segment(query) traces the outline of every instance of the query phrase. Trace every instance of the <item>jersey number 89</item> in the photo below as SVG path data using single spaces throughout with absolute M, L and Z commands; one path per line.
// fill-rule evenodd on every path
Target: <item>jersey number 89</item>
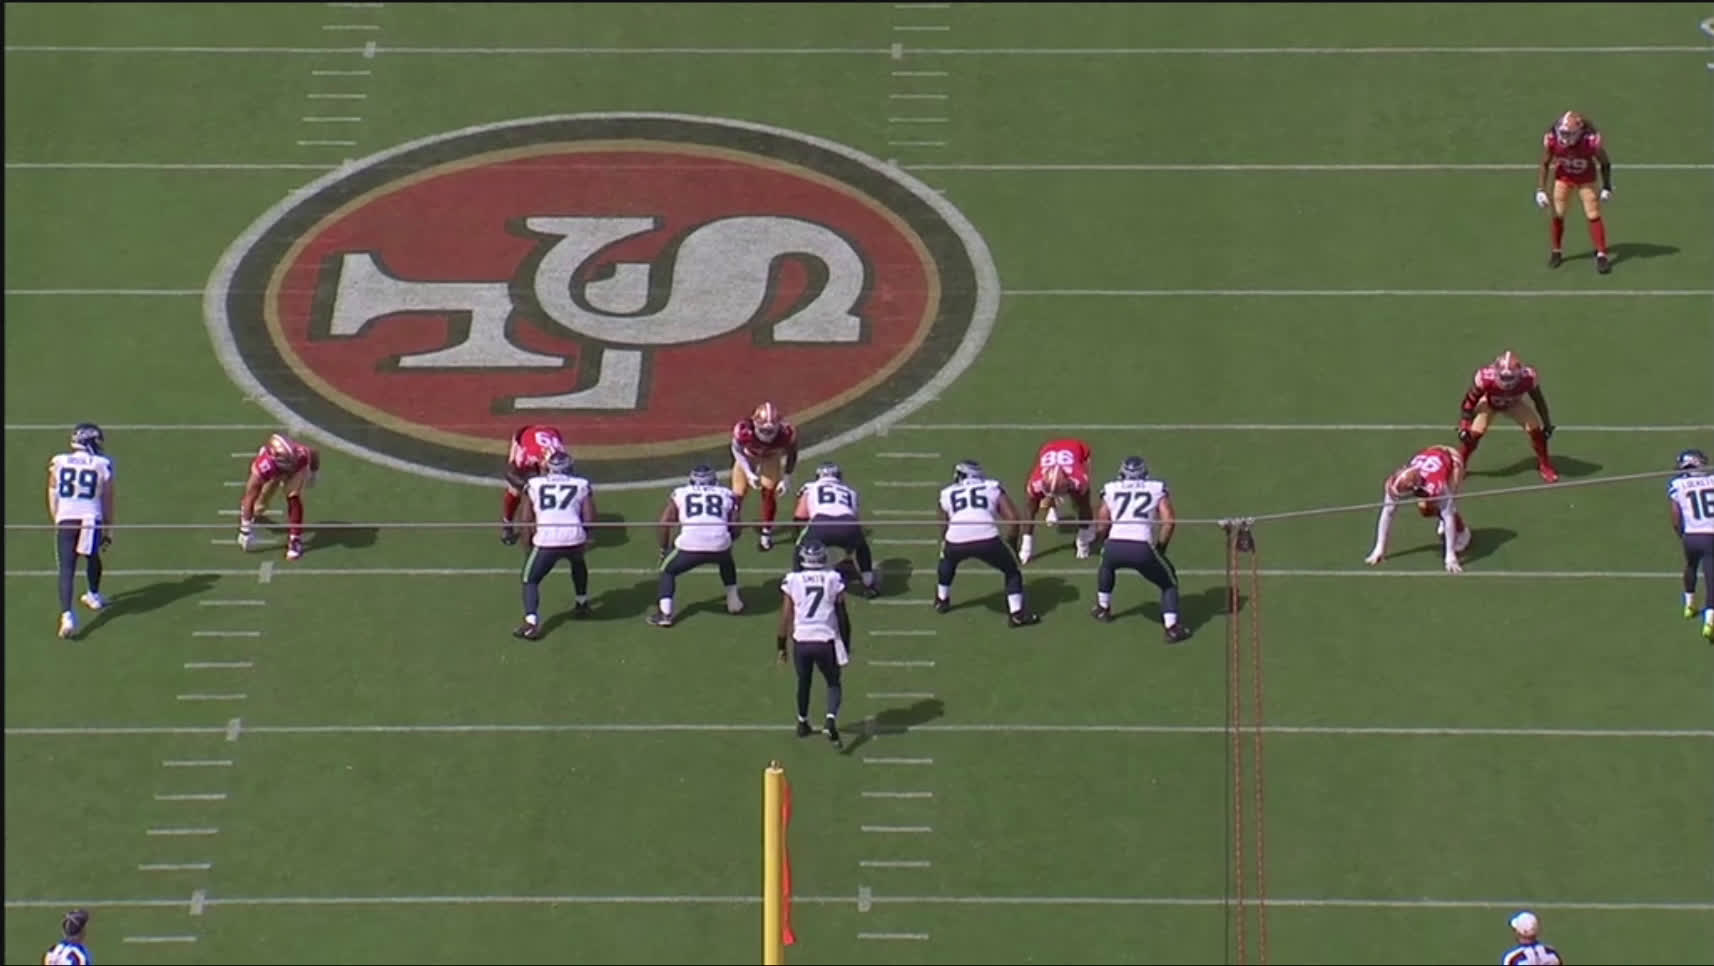
M 99 480 L 98 474 L 92 469 L 77 470 L 70 468 L 64 468 L 59 472 L 57 494 L 62 498 L 93 499 Z

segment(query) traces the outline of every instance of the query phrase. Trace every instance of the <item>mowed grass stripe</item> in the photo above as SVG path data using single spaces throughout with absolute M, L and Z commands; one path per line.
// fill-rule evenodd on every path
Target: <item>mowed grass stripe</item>
M 563 723 L 400 724 L 243 725 L 243 736 L 296 736 L 532 734 L 553 733 L 614 734 L 659 734 L 782 733 L 791 729 L 773 723 L 571 722 Z M 1714 729 L 1520 728 L 1436 726 L 1296 725 L 1263 725 L 1261 733 L 1280 736 L 1628 739 L 1714 740 Z M 872 733 L 1013 734 L 1148 735 L 1221 735 L 1231 730 L 1222 725 L 997 723 L 872 726 Z M 224 726 L 137 726 L 6 727 L 4 734 L 7 738 L 32 737 L 208 736 L 227 734 Z M 865 759 L 873 761 L 930 761 L 929 759 Z

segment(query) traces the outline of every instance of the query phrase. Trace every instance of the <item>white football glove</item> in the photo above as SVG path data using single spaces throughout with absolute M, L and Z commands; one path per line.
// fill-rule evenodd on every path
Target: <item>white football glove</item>
M 1457 574 L 1462 573 L 1462 568 L 1460 563 L 1456 557 L 1448 557 L 1445 561 L 1445 569 L 1448 573 Z
M 1550 201 L 1548 194 L 1542 190 L 1538 190 L 1535 194 L 1535 202 L 1539 208 L 1546 208 Z
M 1610 200 L 1613 194 L 1612 190 L 1608 188 L 1604 188 L 1599 192 L 1599 197 L 1601 201 L 1605 202 Z
M 1033 535 L 1025 535 L 1021 537 L 1019 549 L 1019 557 L 1020 563 L 1027 564 L 1033 555 Z
M 1374 551 L 1365 558 L 1365 563 L 1370 566 L 1375 566 L 1382 562 L 1384 555 L 1381 551 Z
M 791 485 L 791 474 L 782 474 L 781 478 L 775 486 L 775 492 L 778 494 L 789 494 Z

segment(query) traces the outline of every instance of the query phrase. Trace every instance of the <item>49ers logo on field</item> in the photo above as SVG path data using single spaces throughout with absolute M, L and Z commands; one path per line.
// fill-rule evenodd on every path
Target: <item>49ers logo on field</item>
M 347 165 L 298 191 L 263 216 L 233 244 L 214 271 L 204 302 L 210 332 L 226 370 L 280 419 L 317 430 L 335 446 L 383 464 L 444 479 L 490 484 L 518 425 L 544 422 L 562 428 L 582 471 L 608 486 L 660 485 L 699 460 L 721 463 L 731 424 L 764 398 L 774 401 L 799 427 L 811 456 L 884 428 L 933 398 L 975 359 L 992 326 L 1000 292 L 985 243 L 940 195 L 888 164 L 820 138 L 742 122 L 666 114 L 591 114 L 527 119 L 435 135 Z

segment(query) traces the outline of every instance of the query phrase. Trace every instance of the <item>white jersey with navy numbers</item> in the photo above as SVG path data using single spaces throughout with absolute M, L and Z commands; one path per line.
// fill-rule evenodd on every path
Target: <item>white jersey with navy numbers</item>
M 839 639 L 839 628 L 835 606 L 846 587 L 843 580 L 834 569 L 808 569 L 787 574 L 782 582 L 782 589 L 793 603 L 793 640 L 800 642 L 833 642 Z
M 1561 966 L 1561 960 L 1557 952 L 1553 947 L 1538 942 L 1518 945 L 1507 952 L 1501 961 L 1501 966 Z
M 56 521 L 90 521 L 99 522 L 103 520 L 102 502 L 104 493 L 115 477 L 112 460 L 105 456 L 81 451 L 74 451 L 53 456 L 48 469 L 48 489 L 57 499 L 55 517 Z
M 856 490 L 842 481 L 830 479 L 822 479 L 805 484 L 801 491 L 807 498 L 808 511 L 811 520 L 826 519 L 854 519 L 858 517 L 860 501 Z
M 1668 495 L 1681 511 L 1685 533 L 1714 533 L 1714 472 L 1691 472 L 1674 478 L 1669 482 Z
M 720 552 L 730 549 L 732 545 L 729 524 L 737 508 L 738 498 L 730 488 L 718 484 L 705 486 L 688 484 L 676 488 L 671 495 L 681 526 L 674 545 L 677 549 L 689 552 Z
M 1169 490 L 1164 482 L 1156 479 L 1128 480 L 1109 481 L 1102 489 L 1102 500 L 1112 521 L 1108 540 L 1153 543 L 1161 503 L 1169 497 Z
M 42 961 L 44 966 L 90 966 L 93 961 L 87 948 L 80 943 L 61 941 L 53 946 L 46 952 Z
M 574 475 L 551 473 L 529 479 L 526 484 L 528 499 L 535 521 L 532 545 L 545 548 L 565 548 L 583 545 L 588 539 L 588 531 L 583 522 L 583 513 L 591 492 L 591 481 Z
M 939 495 L 939 508 L 947 515 L 948 523 L 945 538 L 947 543 L 966 543 L 995 539 L 1000 536 L 998 510 L 1004 490 L 998 481 L 987 479 L 977 479 L 953 483 L 943 488 Z

